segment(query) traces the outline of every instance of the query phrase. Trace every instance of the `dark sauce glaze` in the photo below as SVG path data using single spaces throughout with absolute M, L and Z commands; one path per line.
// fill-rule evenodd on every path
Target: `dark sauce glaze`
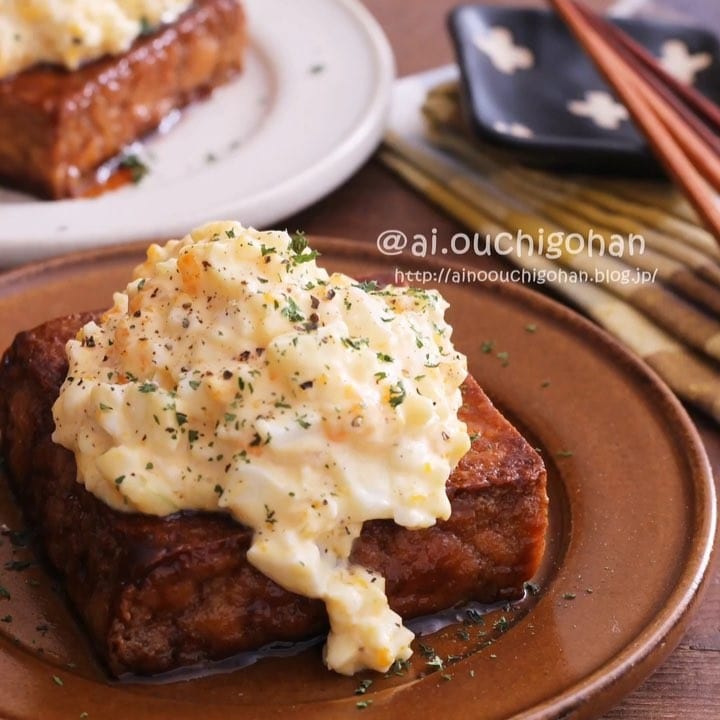
M 167 134 L 180 122 L 184 115 L 184 110 L 174 109 L 164 117 L 157 127 L 140 139 L 125 148 L 119 153 L 99 166 L 92 175 L 87 178 L 85 187 L 80 195 L 81 198 L 94 198 L 105 194 L 142 181 L 142 177 L 151 170 L 149 161 L 150 153 L 147 149 L 147 145 Z M 144 171 L 139 177 L 136 171 L 125 162 L 129 158 L 138 158 Z

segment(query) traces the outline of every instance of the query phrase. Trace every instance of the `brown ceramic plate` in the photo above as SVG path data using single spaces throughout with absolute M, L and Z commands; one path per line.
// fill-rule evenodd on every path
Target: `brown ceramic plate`
M 396 718 L 402 714 L 438 718 L 589 718 L 599 716 L 661 663 L 679 641 L 706 581 L 716 523 L 714 494 L 708 462 L 696 433 L 681 406 L 653 374 L 590 323 L 548 299 L 516 286 L 444 285 L 457 346 L 468 355 L 471 370 L 495 402 L 542 451 L 549 470 L 552 516 L 546 561 L 538 577 L 539 593 L 512 607 L 496 609 L 480 622 L 451 626 L 421 640 L 447 660 L 442 672 L 429 667 L 419 645 L 412 668 L 399 677 L 368 676 L 375 680 L 364 695 L 355 694 L 360 678 L 346 679 L 323 670 L 317 646 L 293 657 L 264 659 L 246 668 L 172 682 L 109 682 L 50 577 L 37 563 L 23 570 L 3 569 L 0 581 L 12 597 L 0 599 L 0 715 L 20 720 L 43 718 L 222 720 L 297 716 L 330 720 L 353 717 Z M 17 331 L 65 313 L 108 305 L 112 288 L 123 287 L 143 251 L 136 246 L 70 256 L 0 275 L 0 349 L 8 345 Z M 356 275 L 387 271 L 393 267 L 373 250 L 341 241 L 316 239 L 326 265 Z M 23 525 L 1 481 L 0 521 L 15 529 Z M 33 558 L 29 549 L 13 546 L 12 537 L 2 537 L 1 564 Z M 416 267 L 432 270 L 434 265 L 424 261 Z

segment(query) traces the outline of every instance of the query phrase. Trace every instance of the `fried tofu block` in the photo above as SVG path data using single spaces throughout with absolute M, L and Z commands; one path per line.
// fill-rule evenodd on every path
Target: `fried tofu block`
M 117 155 L 125 146 L 154 129 L 169 112 L 207 94 L 240 71 L 246 39 L 244 14 L 237 0 L 198 0 L 176 22 L 138 39 L 124 55 L 102 58 L 72 72 L 60 67 L 38 66 L 0 81 L 0 181 L 51 199 L 79 196 L 91 186 L 98 166 Z
M 113 511 L 77 483 L 74 455 L 52 442 L 52 406 L 67 371 L 64 345 L 91 316 L 76 314 L 19 334 L 0 365 L 0 434 L 11 484 L 29 522 L 36 528 L 46 557 L 63 578 L 66 591 L 112 674 L 148 674 L 224 657 L 272 642 L 301 640 L 328 629 L 323 602 L 291 594 L 257 571 L 246 558 L 252 532 L 223 514 L 181 513 L 164 518 Z M 405 618 L 431 613 L 468 600 L 492 601 L 521 597 L 524 582 L 534 574 L 542 558 L 547 520 L 546 472 L 540 457 L 493 406 L 472 377 L 463 385 L 462 417 L 477 437 L 447 483 L 453 512 L 449 520 L 421 530 L 407 530 L 387 520 L 367 522 L 354 547 L 352 560 L 383 573 L 391 606 Z

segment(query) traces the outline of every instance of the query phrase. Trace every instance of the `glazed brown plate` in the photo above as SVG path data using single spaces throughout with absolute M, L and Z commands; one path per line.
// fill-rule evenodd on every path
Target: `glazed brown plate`
M 679 403 L 648 369 L 587 321 L 550 300 L 515 285 L 447 284 L 440 288 L 450 303 L 455 345 L 469 357 L 470 369 L 496 404 L 541 451 L 549 471 L 552 514 L 545 562 L 528 597 L 514 606 L 494 608 L 481 618 L 477 613 L 418 640 L 412 666 L 401 674 L 340 677 L 323 669 L 318 645 L 288 657 L 268 657 L 246 667 L 192 673 L 183 679 L 109 681 L 52 578 L 35 559 L 22 533 L 0 536 L 0 649 L 0 716 L 21 720 L 64 718 L 214 720 L 299 716 L 303 718 L 396 718 L 400 716 L 494 719 L 597 718 L 659 665 L 680 640 L 707 579 L 716 525 L 714 492 L 709 466 L 698 436 Z M 0 276 L 0 349 L 8 346 L 16 332 L 65 313 L 110 305 L 112 288 L 124 288 L 132 267 L 143 258 L 144 245 L 67 256 Z M 344 241 L 317 238 L 313 245 L 323 253 L 323 265 L 357 276 L 392 271 L 396 263 L 371 249 Z M 24 526 L 4 483 L 0 477 L 0 521 L 16 532 Z M 403 268 L 438 270 L 429 260 L 410 267 L 404 260 Z M 429 648 L 443 659 L 442 668 L 428 661 Z M 374 681 L 359 695 L 362 679 Z

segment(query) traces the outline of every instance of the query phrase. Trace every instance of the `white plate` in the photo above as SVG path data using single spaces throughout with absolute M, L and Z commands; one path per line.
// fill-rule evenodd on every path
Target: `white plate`
M 382 136 L 394 78 L 394 63 L 389 44 L 378 24 L 358 0 L 242 0 L 248 16 L 250 36 L 246 70 L 237 80 L 215 92 L 212 97 L 185 110 L 174 127 L 147 140 L 139 150 L 147 157 L 151 171 L 142 182 L 96 198 L 59 201 L 40 201 L 23 194 L 0 190 L 0 267 L 83 248 L 154 237 L 180 236 L 196 225 L 211 219 L 234 219 L 259 227 L 275 223 L 324 196 L 351 175 L 373 151 Z

